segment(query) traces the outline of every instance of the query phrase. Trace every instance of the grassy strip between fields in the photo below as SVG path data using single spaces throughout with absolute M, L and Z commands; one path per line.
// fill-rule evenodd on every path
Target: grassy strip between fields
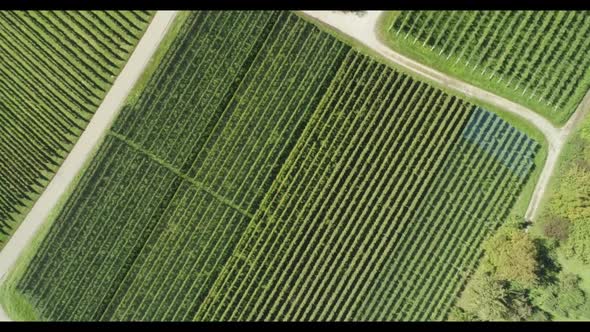
M 159 157 L 123 136 L 116 133 L 112 132 L 109 134 L 119 140 L 140 154 L 144 155 L 152 161 L 167 169 L 169 171 L 178 177 L 190 183 L 195 187 L 213 197 L 221 203 L 235 210 L 247 218 L 252 219 L 253 215 L 249 213 L 228 199 L 216 193 L 208 188 L 202 183 L 193 178 L 183 173 L 167 162 Z
M 98 144 L 94 147 L 80 172 L 68 188 L 60 198 L 57 204 L 52 210 L 47 220 L 45 221 L 32 240 L 25 249 L 10 272 L 6 275 L 4 280 L 0 280 L 0 304 L 8 316 L 12 319 L 18 321 L 44 320 L 29 302 L 23 294 L 19 293 L 16 289 L 17 284 L 26 270 L 30 261 L 31 261 L 51 227 L 87 170 L 104 141 L 108 132 L 109 131 L 105 131 L 100 139 Z M 133 104 L 134 100 L 139 96 L 153 74 L 162 60 L 168 49 L 179 32 L 184 22 L 188 16 L 189 12 L 179 12 L 163 40 L 130 94 L 125 101 L 124 105 Z

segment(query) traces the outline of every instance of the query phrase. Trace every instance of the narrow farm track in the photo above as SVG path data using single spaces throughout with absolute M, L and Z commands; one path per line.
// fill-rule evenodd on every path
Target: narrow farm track
M 383 11 L 368 11 L 362 16 L 335 11 L 303 11 L 303 13 L 330 26 L 335 29 L 355 39 L 391 61 L 419 75 L 466 95 L 486 102 L 503 109 L 524 119 L 534 126 L 543 133 L 548 143 L 548 152 L 546 161 L 534 191 L 525 216 L 527 220 L 532 220 L 538 211 L 544 193 L 558 160 L 559 155 L 567 138 L 578 122 L 590 108 L 590 90 L 569 120 L 563 127 L 558 128 L 542 116 L 530 109 L 487 91 L 435 70 L 394 51 L 378 38 L 378 20 Z
M 159 46 L 176 15 L 177 11 L 158 11 L 126 64 L 88 125 L 54 177 L 17 230 L 0 253 L 0 283 L 10 270 L 42 224 L 48 217 L 62 195 L 71 184 L 98 144 L 105 131 L 109 129 L 125 100 L 140 77 L 152 56 Z M 0 306 L 0 321 L 6 321 L 11 320 Z

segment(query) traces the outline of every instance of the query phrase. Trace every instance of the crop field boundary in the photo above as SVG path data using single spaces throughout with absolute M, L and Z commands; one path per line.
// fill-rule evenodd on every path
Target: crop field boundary
M 483 60 L 479 60 L 481 67 L 476 64 L 464 63 L 462 48 L 457 46 L 456 52 L 460 54 L 446 54 L 449 50 L 440 48 L 440 52 L 445 51 L 442 57 L 435 45 L 425 45 L 427 41 L 422 42 L 422 38 L 415 37 L 411 32 L 392 31 L 394 23 L 401 24 L 405 23 L 404 19 L 397 20 L 401 11 L 386 11 L 379 17 L 376 27 L 376 33 L 380 41 L 395 51 L 408 57 L 424 65 L 451 76 L 458 78 L 467 83 L 508 99 L 526 107 L 545 117 L 557 127 L 564 125 L 571 117 L 584 98 L 586 91 L 580 89 L 584 86 L 589 84 L 588 78 L 581 77 L 577 85 L 572 87 L 573 91 L 569 100 L 556 103 L 559 105 L 547 104 L 545 99 L 541 100 L 532 95 L 537 89 L 529 86 L 523 90 L 520 86 L 521 82 L 515 82 L 510 75 L 506 77 L 495 72 L 490 76 L 487 68 L 482 71 L 485 66 Z M 536 72 L 541 73 L 545 72 L 547 68 L 538 68 Z M 516 53 L 521 57 L 531 54 Z M 511 45 L 498 45 L 497 49 L 504 47 Z M 435 36 L 437 31 L 432 31 L 431 36 Z M 545 81 L 551 77 L 544 76 Z M 554 31 L 544 31 L 548 34 Z M 427 30 L 423 26 L 421 31 Z M 583 71 L 581 67 L 577 70 Z M 565 49 L 570 48 L 569 44 Z M 467 60 L 475 60 L 471 58 Z
M 23 12 L 16 14 L 6 12 L 2 17 L 3 25 L 16 19 L 24 27 L 15 31 L 11 28 L 4 32 L 12 31 L 14 39 L 19 40 L 16 50 L 26 58 L 40 51 L 38 63 L 26 62 L 12 69 L 18 68 L 16 80 L 7 88 L 5 84 L 0 84 L 1 95 L 8 94 L 6 100 L 9 112 L 1 112 L 0 122 L 6 122 L 7 128 L 2 134 L 7 135 L 10 149 L 0 143 L 0 149 L 7 155 L 8 161 L 19 160 L 24 167 L 3 168 L 0 172 L 16 187 L 2 194 L 8 196 L 16 205 L 11 209 L 0 203 L 0 251 L 2 249 L 38 200 L 77 141 L 114 81 L 130 57 L 141 36 L 146 30 L 153 15 L 154 11 L 147 20 L 129 30 L 131 39 L 121 41 L 125 46 L 125 52 L 121 53 L 113 49 L 109 61 L 104 55 L 96 52 L 110 42 L 100 37 L 105 28 L 103 18 L 89 12 L 87 17 L 64 12 L 44 13 L 31 13 Z M 75 51 L 75 40 L 83 36 L 90 39 L 98 37 L 98 44 L 88 44 L 88 53 L 73 61 L 60 57 L 64 62 L 63 68 L 55 67 L 58 62 L 52 63 L 51 59 Z M 9 56 L 9 61 L 0 67 L 0 71 L 5 75 L 7 69 L 22 60 L 19 55 Z M 29 101 L 18 98 L 21 93 L 34 99 L 46 87 L 51 91 L 45 100 L 41 99 Z M 56 39 L 56 34 L 68 21 L 72 30 L 62 36 L 64 40 Z M 86 77 L 88 87 L 75 86 L 77 81 L 71 77 Z M 29 106 L 40 112 L 33 118 L 25 111 Z M 15 171 L 23 171 L 17 173 L 22 181 L 15 183 L 11 173 Z M 29 85 L 23 86 L 29 76 L 37 80 Z M 46 24 L 51 28 L 44 32 L 38 29 Z M 94 65 L 98 68 L 90 68 L 87 63 L 98 60 Z M 54 107 L 58 105 L 69 105 L 67 110 Z M 87 25 L 91 20 L 96 25 L 89 29 Z M 42 72 L 42 77 L 36 77 L 38 69 Z M 34 153 L 34 148 L 45 147 Z M 52 42 L 56 43 L 55 48 L 49 46 Z M 35 22 L 41 22 L 41 26 L 36 26 Z M 11 45 L 10 38 L 6 43 Z M 0 191 L 5 189 L 3 184 Z

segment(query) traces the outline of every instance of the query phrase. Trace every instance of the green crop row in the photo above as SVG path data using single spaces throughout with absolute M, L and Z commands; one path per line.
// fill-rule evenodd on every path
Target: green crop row
M 94 181 L 81 186 L 75 196 L 90 196 L 91 200 L 82 200 L 63 211 L 19 287 L 44 316 L 54 319 L 140 319 L 147 317 L 162 319 L 177 314 L 173 306 L 160 304 L 171 301 L 188 310 L 194 308 L 199 298 L 204 297 L 252 217 L 249 211 L 254 211 L 286 158 L 348 51 L 349 47 L 292 14 L 281 12 L 203 12 L 191 14 L 155 74 L 134 104 L 126 106 L 107 139 L 104 165 L 98 168 L 119 167 L 102 187 Z M 170 180 L 161 184 L 171 186 L 172 196 L 157 193 L 150 187 L 137 183 L 141 174 L 151 174 L 155 162 L 177 176 L 175 188 Z M 141 204 L 153 199 L 164 206 L 157 220 L 149 219 L 150 231 L 139 233 Z M 54 243 L 57 233 L 64 238 L 73 238 L 67 245 Z M 82 251 L 83 244 L 89 248 L 80 259 L 73 259 L 72 253 Z M 157 185 L 150 175 L 144 183 Z M 318 55 L 318 49 L 332 56 Z M 153 282 L 160 279 L 168 280 L 163 284 Z M 89 191 L 93 184 L 99 190 Z
M 296 138 L 321 96 L 323 82 L 329 82 L 335 72 L 340 58 L 345 54 L 347 47 L 330 36 L 319 33 L 318 29 L 287 13 L 265 13 L 235 12 L 222 15 L 204 12 L 193 15 L 184 27 L 185 31 L 173 45 L 174 53 L 162 64 L 162 71 L 169 74 L 155 75 L 137 103 L 128 109 L 114 127 L 114 131 L 126 137 L 206 186 L 211 190 L 233 201 L 243 209 L 253 213 L 258 202 L 268 186 Z M 334 54 L 332 58 L 317 56 L 317 52 Z
M 296 148 L 297 154 L 284 167 L 194 319 L 207 320 L 393 320 L 442 319 L 479 257 L 480 243 L 508 213 L 526 179 L 518 169 L 514 170 L 493 158 L 498 154 L 509 154 L 513 148 L 520 149 L 519 158 L 532 158 L 527 152 L 529 139 L 515 130 L 501 136 L 511 126 L 497 117 L 485 118 L 477 134 L 469 141 L 461 133 L 476 108 L 440 91 L 358 56 L 348 59 L 310 124 L 314 129 L 303 134 Z M 477 141 L 499 140 L 492 152 L 481 149 Z M 529 166 L 517 160 L 516 165 Z
M 191 12 L 142 92 L 122 112 L 90 168 L 59 215 L 16 288 L 45 319 L 62 320 L 442 320 L 481 256 L 481 243 L 506 217 L 533 169 L 537 143 L 497 116 L 361 54 L 296 15 L 284 12 Z

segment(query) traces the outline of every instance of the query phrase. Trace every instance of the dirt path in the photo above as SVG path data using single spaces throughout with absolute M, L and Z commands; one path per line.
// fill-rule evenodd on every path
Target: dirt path
M 176 15 L 176 11 L 158 11 L 124 67 L 83 133 L 47 187 L 9 241 L 0 253 L 0 282 L 15 263 L 38 229 L 47 218 L 62 195 L 70 185 L 85 163 L 98 143 L 103 133 L 110 128 L 112 122 L 154 53 L 158 47 Z M 0 306 L 0 321 L 10 320 Z
M 565 141 L 577 123 L 590 108 L 590 90 L 565 126 L 561 128 L 556 127 L 542 116 L 530 109 L 460 80 L 442 73 L 409 58 L 392 50 L 378 38 L 377 29 L 377 22 L 383 11 L 366 11 L 363 16 L 335 11 L 302 11 L 307 15 L 320 21 L 354 38 L 395 63 L 431 80 L 464 94 L 478 99 L 503 109 L 524 119 L 533 125 L 544 134 L 548 143 L 548 153 L 546 161 L 535 188 L 525 216 L 529 221 L 533 219 L 538 211 L 543 195 L 550 179 Z

